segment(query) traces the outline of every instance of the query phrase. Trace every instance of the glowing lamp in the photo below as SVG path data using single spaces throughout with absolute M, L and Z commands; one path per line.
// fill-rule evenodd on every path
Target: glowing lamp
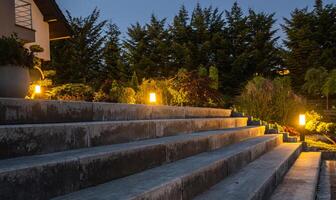
M 34 92 L 36 94 L 40 94 L 41 92 L 41 86 L 39 85 L 35 85 Z
M 156 103 L 157 99 L 156 98 L 156 93 L 150 93 L 149 100 L 150 103 Z
M 301 126 L 305 126 L 306 122 L 306 118 L 304 114 L 300 114 L 299 117 L 299 125 Z

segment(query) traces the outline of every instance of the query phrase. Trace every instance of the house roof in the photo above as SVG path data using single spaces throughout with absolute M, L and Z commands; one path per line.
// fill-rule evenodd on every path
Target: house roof
M 48 22 L 49 24 L 50 40 L 55 40 L 70 37 L 71 33 L 69 25 L 65 17 L 55 1 L 56 0 L 34 0 L 35 3 L 43 15 L 44 17 L 44 21 Z

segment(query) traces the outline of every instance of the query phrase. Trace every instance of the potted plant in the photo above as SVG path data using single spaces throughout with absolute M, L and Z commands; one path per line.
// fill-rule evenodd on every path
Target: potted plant
M 0 38 L 0 97 L 17 98 L 24 98 L 27 94 L 29 87 L 30 82 L 29 69 L 33 67 L 34 63 L 34 52 L 30 51 L 23 47 L 23 43 L 18 40 L 16 36 L 13 35 L 9 37 L 4 37 L 4 36 Z

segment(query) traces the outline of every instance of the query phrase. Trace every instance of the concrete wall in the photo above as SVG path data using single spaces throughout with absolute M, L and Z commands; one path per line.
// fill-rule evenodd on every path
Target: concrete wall
M 35 35 L 35 42 L 26 44 L 27 48 L 31 45 L 37 44 L 41 46 L 44 50 L 43 52 L 37 54 L 37 58 L 38 57 L 44 60 L 50 60 L 50 47 L 49 28 L 49 24 L 43 20 L 45 19 L 37 6 L 34 2 L 33 0 L 27 0 L 31 3 L 32 7 L 32 17 L 33 29 L 36 30 Z

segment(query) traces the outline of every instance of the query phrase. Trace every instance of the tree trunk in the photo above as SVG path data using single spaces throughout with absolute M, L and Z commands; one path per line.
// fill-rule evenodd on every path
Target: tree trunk
M 329 110 L 329 95 L 326 95 L 326 109 Z

